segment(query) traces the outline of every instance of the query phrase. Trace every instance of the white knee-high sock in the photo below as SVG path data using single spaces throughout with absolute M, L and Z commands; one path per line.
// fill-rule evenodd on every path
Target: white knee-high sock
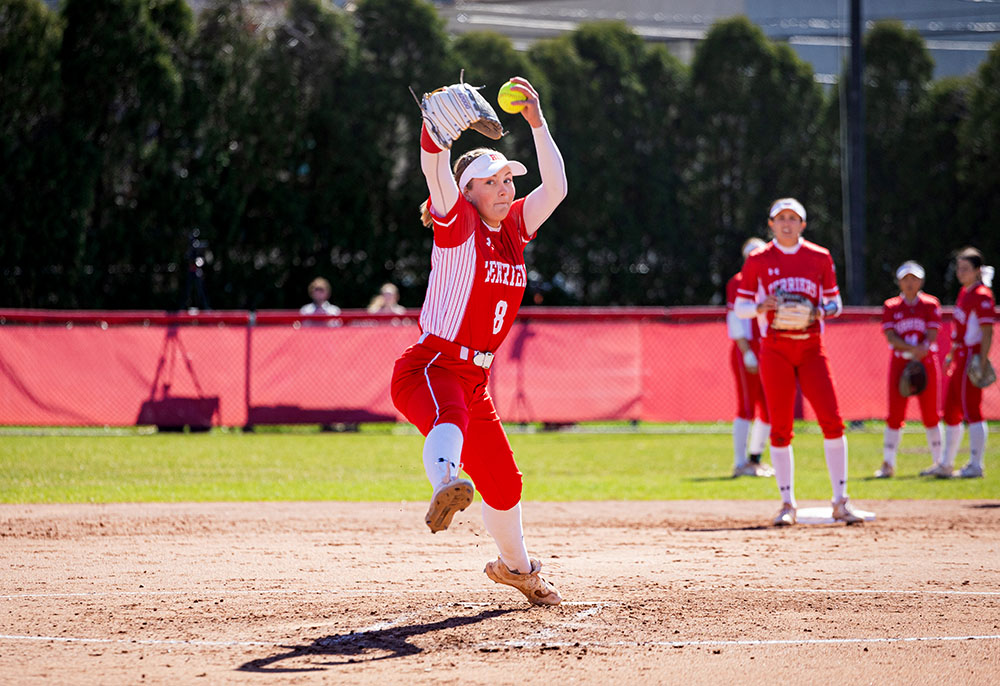
M 944 435 L 945 439 L 942 460 L 942 464 L 948 467 L 954 466 L 955 459 L 959 450 L 964 434 L 964 425 L 960 423 L 956 425 L 945 425 Z
M 848 454 L 846 436 L 832 439 L 824 439 L 824 452 L 832 488 L 834 502 L 840 501 L 847 497 L 847 470 Z
M 983 463 L 988 433 L 988 427 L 985 421 L 970 424 L 968 428 L 970 452 L 970 458 L 969 463 L 983 468 Z
M 763 422 L 759 419 L 755 419 L 751 431 L 749 447 L 749 453 L 752 455 L 759 455 L 763 454 L 770 432 L 771 424 Z
M 901 435 L 901 429 L 892 429 L 886 426 L 884 433 L 884 438 L 883 451 L 884 461 L 894 467 L 896 464 L 896 457 Z
M 505 511 L 494 509 L 483 501 L 482 508 L 483 521 L 488 532 L 494 539 L 500 552 L 500 558 L 510 570 L 520 573 L 527 573 L 531 571 L 531 563 L 524 543 L 520 503 Z
M 748 437 L 750 430 L 750 421 L 742 418 L 738 417 L 734 419 L 732 433 L 734 457 L 734 467 L 738 467 L 744 464 L 747 460 L 747 451 Z
M 796 502 L 794 494 L 794 457 L 791 445 L 782 447 L 777 447 L 772 445 L 770 450 L 771 460 L 775 473 L 776 482 L 783 502 L 796 506 Z
M 448 423 L 443 423 L 432 428 L 425 438 L 423 449 L 423 461 L 427 477 L 431 484 L 435 488 L 449 481 L 459 473 L 459 467 L 464 438 L 460 428 L 456 425 Z
M 943 449 L 941 424 L 940 423 L 932 427 L 926 427 L 925 430 L 928 444 L 934 464 L 940 464 L 942 459 L 942 451 Z

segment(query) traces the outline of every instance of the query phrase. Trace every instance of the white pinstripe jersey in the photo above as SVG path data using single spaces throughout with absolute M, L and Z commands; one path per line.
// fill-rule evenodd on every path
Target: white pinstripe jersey
M 455 205 L 444 218 L 432 214 L 434 234 L 430 278 L 420 317 L 421 330 L 479 351 L 490 352 L 496 351 L 509 332 L 521 303 L 527 283 L 527 278 L 523 255 L 525 246 L 535 235 L 527 235 L 523 215 L 524 198 L 515 201 L 499 229 L 494 230 L 486 225 L 473 205 L 461 193 Z

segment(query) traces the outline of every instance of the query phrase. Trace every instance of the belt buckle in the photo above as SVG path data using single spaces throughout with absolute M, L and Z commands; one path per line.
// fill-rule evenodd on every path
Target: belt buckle
M 475 365 L 485 369 L 489 369 L 494 358 L 494 353 L 490 352 L 476 352 L 472 360 Z

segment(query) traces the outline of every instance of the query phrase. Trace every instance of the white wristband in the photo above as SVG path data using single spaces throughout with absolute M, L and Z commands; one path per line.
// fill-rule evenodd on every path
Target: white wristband
M 754 368 L 758 367 L 758 361 L 756 356 L 752 350 L 747 350 L 743 355 L 744 365 L 749 368 Z

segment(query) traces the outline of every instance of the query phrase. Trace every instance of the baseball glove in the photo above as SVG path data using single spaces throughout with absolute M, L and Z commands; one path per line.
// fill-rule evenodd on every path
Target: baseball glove
M 778 307 L 771 325 L 774 329 L 785 330 L 805 330 L 814 320 L 814 306 L 807 300 L 800 296 L 779 291 L 777 294 L 778 298 Z
M 908 397 L 920 394 L 927 387 L 927 376 L 925 367 L 920 361 L 914 360 L 910 360 L 905 367 L 899 379 L 898 389 L 901 396 Z
M 970 360 L 967 367 L 967 375 L 972 384 L 979 388 L 985 388 L 995 382 L 997 378 L 996 373 L 989 359 L 984 359 L 978 354 L 974 354 Z
M 443 149 L 450 149 L 452 145 L 467 128 L 472 128 L 491 139 L 498 140 L 505 134 L 504 130 L 492 106 L 479 94 L 478 89 L 464 83 L 464 69 L 459 83 L 440 88 L 430 93 L 426 93 L 417 101 L 429 133 L 436 143 Z M 411 88 L 411 92 L 416 100 L 416 95 Z

